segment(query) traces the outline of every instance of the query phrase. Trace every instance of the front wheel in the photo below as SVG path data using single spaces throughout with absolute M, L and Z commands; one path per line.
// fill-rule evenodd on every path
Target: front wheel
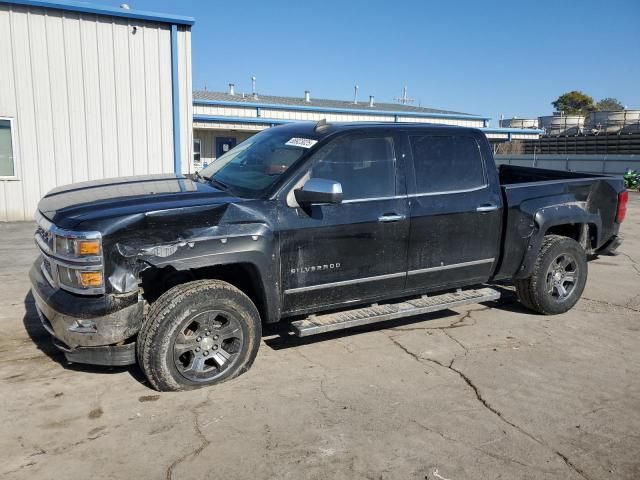
M 235 377 L 248 370 L 256 357 L 261 337 L 261 321 L 256 307 L 246 295 L 230 284 L 216 280 L 200 280 L 173 287 L 162 295 L 151 307 L 138 337 L 137 348 L 138 362 L 152 386 L 159 391 L 174 391 L 192 389 L 215 384 Z
M 580 244 L 571 238 L 555 235 L 547 235 L 536 260 L 530 277 L 515 282 L 517 293 L 522 304 L 528 308 L 543 314 L 550 315 L 564 313 L 573 307 L 580 298 L 586 284 L 588 269 L 585 251 Z

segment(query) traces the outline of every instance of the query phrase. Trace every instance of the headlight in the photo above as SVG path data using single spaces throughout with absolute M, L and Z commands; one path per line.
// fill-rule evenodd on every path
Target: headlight
M 97 295 L 105 293 L 102 239 L 101 233 L 97 231 L 72 231 L 57 227 L 37 211 L 36 218 L 38 225 L 35 235 L 35 240 L 42 253 L 43 257 L 41 269 L 49 282 L 53 287 L 59 287 L 77 294 Z
M 87 238 L 75 232 L 63 232 L 57 231 L 55 235 L 55 246 L 52 260 L 57 264 L 57 281 L 61 287 L 76 293 L 85 293 L 89 294 L 100 293 L 104 292 L 104 285 L 102 261 L 102 247 L 100 238 Z
M 97 256 L 101 255 L 101 247 L 99 239 L 90 239 L 72 238 L 56 236 L 56 245 L 55 250 L 56 254 L 67 257 L 78 257 Z
M 103 285 L 103 275 L 101 271 L 85 270 L 81 268 L 71 268 L 66 266 L 58 265 L 58 279 L 61 285 L 77 290 L 83 290 L 101 288 Z

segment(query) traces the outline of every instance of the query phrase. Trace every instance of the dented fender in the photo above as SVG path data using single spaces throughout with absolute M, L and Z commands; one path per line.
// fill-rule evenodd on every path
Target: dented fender
M 236 264 L 250 264 L 259 274 L 259 283 L 262 288 L 267 315 L 266 321 L 278 321 L 280 310 L 278 269 L 274 269 L 274 265 L 280 265 L 270 218 L 276 218 L 270 213 L 271 207 L 267 201 L 249 201 L 242 203 L 226 203 L 222 205 L 210 205 L 202 208 L 176 209 L 151 212 L 110 221 L 111 230 L 104 236 L 105 272 L 108 293 L 133 293 L 139 289 L 143 272 L 150 268 L 170 268 L 176 271 L 186 271 L 214 266 Z

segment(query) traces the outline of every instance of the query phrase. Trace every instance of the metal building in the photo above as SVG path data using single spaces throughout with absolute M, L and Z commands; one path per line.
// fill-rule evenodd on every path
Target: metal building
M 31 220 L 40 198 L 55 186 L 89 180 L 139 174 L 188 171 L 192 152 L 191 26 L 195 22 L 191 18 L 63 1 L 19 0 L 0 0 L 0 220 Z
M 0 221 L 32 219 L 40 198 L 56 186 L 106 178 L 155 173 L 191 173 L 258 131 L 279 124 L 301 120 L 422 122 L 479 127 L 493 143 L 517 139 L 538 138 L 540 130 L 489 128 L 488 117 L 400 104 L 377 103 L 373 97 L 361 102 L 314 99 L 308 91 L 301 97 L 279 97 L 249 94 L 192 91 L 191 34 L 192 18 L 60 0 L 0 0 Z
M 518 139 L 537 139 L 542 131 L 528 128 L 489 128 L 489 117 L 458 112 L 393 103 L 376 103 L 374 96 L 362 102 L 340 100 L 314 99 L 309 91 L 304 91 L 304 96 L 296 97 L 269 96 L 255 93 L 245 94 L 236 91 L 233 83 L 227 92 L 193 91 L 194 164 L 192 168 L 197 169 L 209 163 L 229 149 L 259 131 L 276 125 L 297 121 L 317 121 L 323 118 L 330 122 L 358 122 L 369 121 L 392 122 L 420 122 L 474 127 L 482 129 L 491 142 L 503 142 Z

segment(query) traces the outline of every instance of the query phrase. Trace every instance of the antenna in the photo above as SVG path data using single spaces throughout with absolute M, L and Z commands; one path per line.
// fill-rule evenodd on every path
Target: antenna
M 320 133 L 329 128 L 330 125 L 327 122 L 325 117 L 317 122 L 314 128 L 314 131 Z
M 393 99 L 404 105 L 408 103 L 412 103 L 416 100 L 413 99 L 408 97 L 407 94 L 408 89 L 406 85 L 405 85 L 403 89 L 403 93 L 402 97 L 397 97 Z
M 359 85 L 357 84 L 355 84 L 354 87 L 354 99 L 353 103 L 356 104 L 358 104 L 358 99 L 357 101 Z

